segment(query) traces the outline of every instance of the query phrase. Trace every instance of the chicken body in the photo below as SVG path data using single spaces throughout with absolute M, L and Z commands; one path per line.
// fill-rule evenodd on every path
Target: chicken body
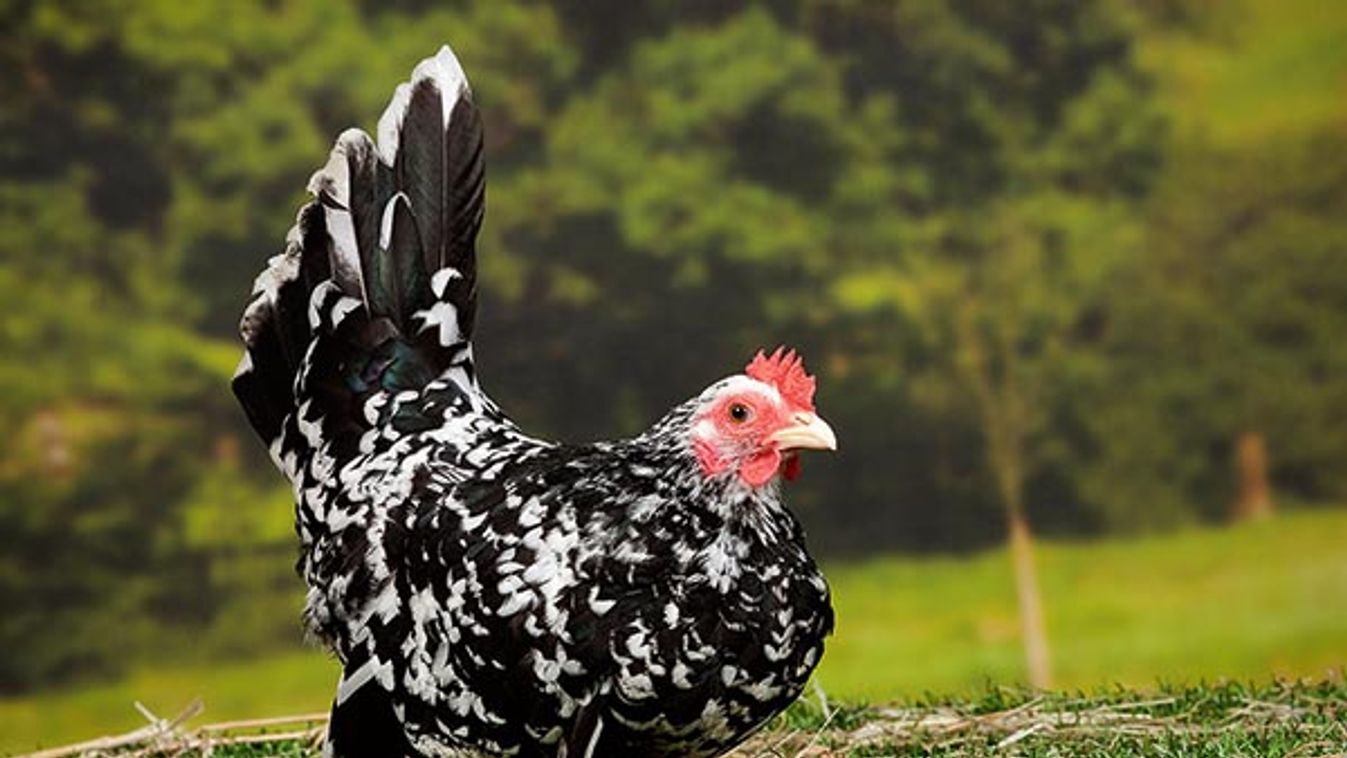
M 479 388 L 469 343 L 475 303 L 474 239 L 483 211 L 480 122 L 459 65 L 447 48 L 420 65 L 381 118 L 378 145 L 360 132 L 343 133 L 328 164 L 309 184 L 316 198 L 302 210 L 286 250 L 264 270 L 241 327 L 248 350 L 234 384 L 241 403 L 295 490 L 301 573 L 309 587 L 305 621 L 344 664 L 328 738 L 336 756 L 446 755 L 465 748 L 518 756 L 711 756 L 726 750 L 796 698 L 820 657 L 833 620 L 827 585 L 806 551 L 801 528 L 781 503 L 780 473 L 793 470 L 795 449 L 834 445 L 830 431 L 812 412 L 813 381 L 793 356 L 760 357 L 748 371 L 714 384 L 632 440 L 576 446 L 539 441 L 521 432 Z

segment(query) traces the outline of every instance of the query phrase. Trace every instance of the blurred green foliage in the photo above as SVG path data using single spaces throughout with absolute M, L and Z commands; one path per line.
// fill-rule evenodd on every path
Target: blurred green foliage
M 820 378 L 819 404 L 844 441 L 838 456 L 815 460 L 792 494 L 819 550 L 834 556 L 885 550 L 968 550 L 1000 539 L 1003 504 L 1019 500 L 1039 530 L 1062 535 L 1144 530 L 1225 518 L 1234 495 L 1233 440 L 1250 431 L 1266 438 L 1279 503 L 1347 502 L 1347 153 L 1340 93 L 1347 61 L 1330 41 L 1347 29 L 1347 15 L 1317 3 L 926 0 L 775 0 L 743 4 L 696 2 L 160 2 L 0 1 L 0 343 L 0 519 L 1 691 L 21 690 L 122 667 L 173 650 L 219 655 L 297 641 L 289 500 L 225 389 L 237 352 L 232 328 L 255 271 L 275 252 L 335 134 L 352 124 L 371 129 L 394 84 L 443 42 L 451 43 L 470 74 L 487 122 L 490 202 L 481 246 L 484 294 L 477 349 L 487 387 L 527 429 L 577 439 L 632 433 L 766 345 L 797 345 Z

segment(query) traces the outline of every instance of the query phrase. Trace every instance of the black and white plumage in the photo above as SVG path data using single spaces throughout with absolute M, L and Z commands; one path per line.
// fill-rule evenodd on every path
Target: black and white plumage
M 813 382 L 793 354 L 759 355 L 747 370 L 706 388 L 633 440 L 583 445 L 549 443 L 526 435 L 480 390 L 470 347 L 476 296 L 474 244 L 484 208 L 483 140 L 479 114 L 458 61 L 446 47 L 400 85 L 379 124 L 377 144 L 360 130 L 345 131 L 309 187 L 315 199 L 302 208 L 283 252 L 262 272 L 240 328 L 247 348 L 233 387 L 251 422 L 294 487 L 308 627 L 334 651 L 344 666 L 328 737 L 337 756 L 447 755 L 468 747 L 500 756 L 712 756 L 734 745 L 797 697 L 816 664 L 833 623 L 827 585 L 806 550 L 801 528 L 780 502 L 781 478 L 795 475 L 798 449 L 835 447 L 831 430 L 812 411 Z

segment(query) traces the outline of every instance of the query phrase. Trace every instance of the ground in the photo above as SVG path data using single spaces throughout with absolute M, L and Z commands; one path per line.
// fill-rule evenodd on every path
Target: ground
M 891 756 L 1108 756 L 1112 758 L 1159 755 L 1186 758 L 1240 756 L 1331 756 L 1347 751 L 1347 686 L 1339 680 L 1278 682 L 1257 688 L 1233 683 L 1166 689 L 1145 693 L 1122 689 L 1092 696 L 1036 693 L 1028 690 L 990 689 L 977 698 L 903 703 L 880 707 L 829 704 L 825 698 L 803 700 L 730 756 L 737 758 L 797 757 L 824 758 Z M 316 756 L 322 731 L 321 720 L 218 725 L 181 730 L 169 722 L 147 728 L 135 735 L 107 740 L 98 755 L 235 758 Z M 62 755 L 80 755 L 78 746 Z

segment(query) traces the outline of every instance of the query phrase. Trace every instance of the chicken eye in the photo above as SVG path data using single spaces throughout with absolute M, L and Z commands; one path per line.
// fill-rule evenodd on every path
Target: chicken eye
M 742 423 L 747 421 L 751 416 L 751 411 L 744 403 L 734 403 L 729 408 L 728 412 L 730 419 L 736 423 Z

